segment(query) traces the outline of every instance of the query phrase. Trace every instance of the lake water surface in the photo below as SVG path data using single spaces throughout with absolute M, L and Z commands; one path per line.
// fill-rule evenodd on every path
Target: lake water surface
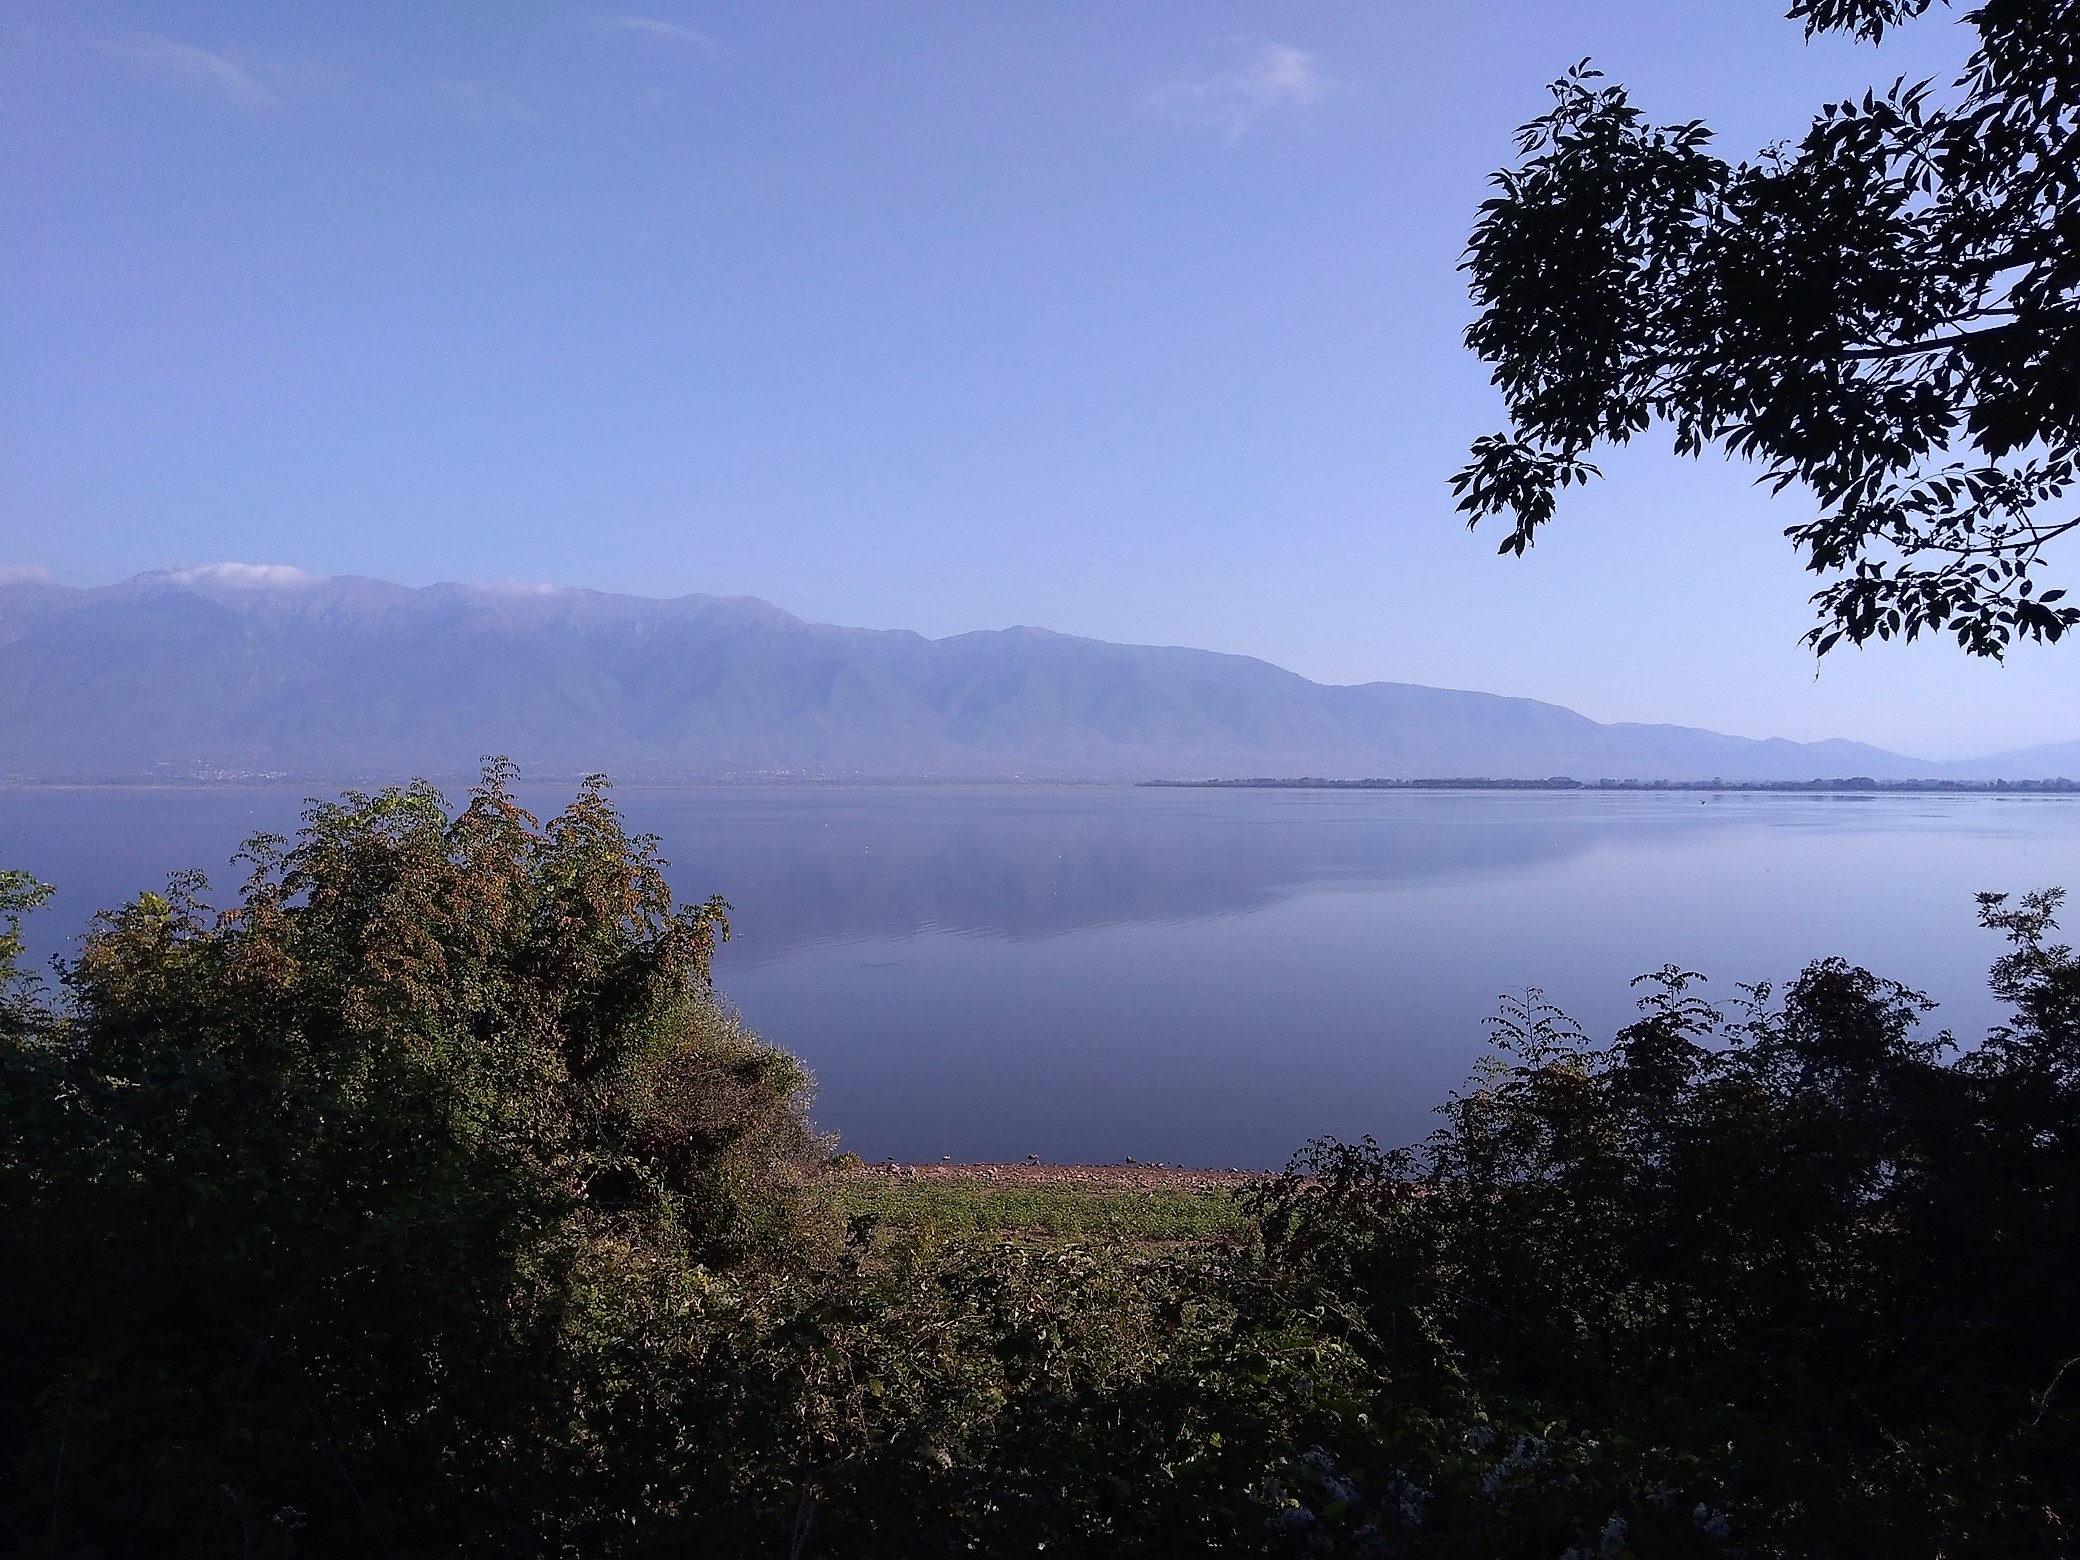
M 729 898 L 736 932 L 715 965 L 719 984 L 758 1029 L 806 1059 L 819 1077 L 818 1121 L 867 1158 L 1118 1160 L 1265 1167 L 1319 1133 L 1408 1141 L 1485 1048 L 1482 1022 L 1500 993 L 1535 986 L 1597 1033 L 1631 1016 L 1630 977 L 1672 962 L 1710 975 L 1706 993 L 1730 1000 L 1739 982 L 1788 979 L 1810 958 L 1837 953 L 1925 990 L 1944 1004 L 1933 1021 L 1971 1037 L 2000 1016 L 1983 983 L 1998 940 L 1974 927 L 1973 892 L 2080 883 L 2080 798 L 1280 791 L 820 786 L 620 791 L 631 824 L 660 834 L 682 896 Z M 25 867 L 61 889 L 30 927 L 38 956 L 68 950 L 89 913 L 192 865 L 231 885 L 228 857 L 249 831 L 294 828 L 302 792 L 261 790 L 0 790 L 0 866 Z M 552 810 L 568 794 L 530 791 L 529 805 Z

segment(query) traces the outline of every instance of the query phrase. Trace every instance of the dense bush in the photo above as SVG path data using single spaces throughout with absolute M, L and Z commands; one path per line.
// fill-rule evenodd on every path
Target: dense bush
M 2057 894 L 1982 898 L 1982 921 L 2013 939 L 1993 978 L 2015 1019 L 1959 1059 L 1948 1036 L 1918 1037 L 1926 999 L 1834 959 L 1812 965 L 1780 997 L 1757 987 L 1731 1018 L 1695 995 L 1696 975 L 1670 968 L 1652 977 L 1640 1020 L 1599 1048 L 1535 998 L 1507 1009 L 1497 1027 L 1507 1055 L 1445 1107 L 1446 1126 L 1412 1150 L 1322 1142 L 1256 1196 L 1273 1261 L 1312 1275 L 1363 1313 L 1368 1347 L 1396 1403 L 1463 1426 L 1488 1465 L 1383 1437 L 1368 1452 L 1376 1482 L 1429 1494 L 1429 1524 L 1489 1531 L 1487 1553 L 1556 1553 L 1569 1542 L 1659 1553 L 1712 1552 L 1726 1535 L 1751 1555 L 2069 1554 L 2080 1519 L 2080 1414 L 2068 1371 L 2080 1353 L 2080 960 L 2048 941 Z
M 804 1072 L 739 1028 L 708 992 L 708 958 L 725 925 L 720 902 L 674 912 L 650 840 L 628 838 L 597 784 L 544 828 L 522 812 L 496 770 L 456 818 L 425 785 L 312 807 L 298 843 L 256 839 L 238 904 L 211 916 L 192 877 L 98 919 L 53 1011 L 11 979 L 0 1152 L 0 1363 L 7 1508 L 28 1547 L 65 1553 L 89 1542 L 112 1553 L 289 1551 L 306 1542 L 442 1553 L 524 1509 L 540 1481 L 586 1456 L 570 1340 L 608 1269 L 798 1257 L 813 1245 L 815 1144 L 803 1118 Z
M 1723 1015 L 1677 970 L 1653 978 L 1640 1021 L 1598 1048 L 1534 999 L 1504 1012 L 1495 1060 L 1415 1150 L 1320 1143 L 1253 1194 L 1256 1235 L 1159 1246 L 846 1227 L 799 1066 L 745 1031 L 708 988 L 724 905 L 673 909 L 652 840 L 627 836 L 599 784 L 544 826 L 519 809 L 497 768 L 456 816 L 424 785 L 312 807 L 297 841 L 255 840 L 235 905 L 209 912 L 199 878 L 99 917 L 54 997 L 19 972 L 18 919 L 44 892 L 21 875 L 0 876 L 0 1512 L 24 1554 L 497 1556 L 1107 1554 L 1510 1556 L 2060 1554 L 2079 1515 L 2074 1385 L 2080 966 L 2050 940 L 2055 895 L 1982 908 L 2013 945 L 1994 973 L 2015 1019 L 1966 1055 L 1918 1034 L 1923 999 L 1835 961 Z

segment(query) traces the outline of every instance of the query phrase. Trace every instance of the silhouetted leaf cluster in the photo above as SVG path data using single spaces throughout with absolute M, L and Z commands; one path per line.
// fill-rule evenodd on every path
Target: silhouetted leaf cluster
M 2055 641 L 2080 620 L 2061 589 L 2038 589 L 2047 546 L 2080 525 L 2073 507 L 2080 416 L 2080 5 L 2076 0 L 1988 0 L 1966 15 L 1979 40 L 1953 101 L 1908 81 L 1825 107 L 1801 141 L 1740 164 L 1720 159 L 1702 122 L 1656 126 L 1584 61 L 1553 87 L 1554 107 L 1520 131 L 1521 166 L 1497 174 L 1464 263 L 1481 314 L 1466 336 L 1506 396 L 1512 428 L 1480 439 L 1453 485 L 1470 520 L 1507 513 L 1514 523 L 1500 550 L 1522 554 L 1555 511 L 1557 492 L 1598 474 L 1589 454 L 1667 423 L 1685 455 L 1712 445 L 1761 463 L 1773 489 L 1801 483 L 1819 499 L 1819 513 L 1787 531 L 1823 585 L 1813 649 L 1940 630 L 1974 654 L 1999 656 L 2016 637 Z M 1809 31 L 1846 30 L 1872 40 L 1927 9 L 1927 0 L 1806 0 L 1791 11 Z

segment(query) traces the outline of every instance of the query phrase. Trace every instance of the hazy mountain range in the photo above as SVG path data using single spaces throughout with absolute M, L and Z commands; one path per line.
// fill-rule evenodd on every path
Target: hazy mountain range
M 262 774 L 341 780 L 472 773 L 481 754 L 508 753 L 535 779 L 603 769 L 628 780 L 801 777 L 1121 780 L 1249 776 L 1575 778 L 1795 780 L 1819 777 L 2034 779 L 2080 775 L 2080 741 L 1944 764 L 1849 742 L 1754 741 L 1676 725 L 1600 724 L 1552 703 L 1404 684 L 1321 685 L 1254 658 L 1189 649 L 1119 645 L 1025 627 L 940 638 L 808 623 L 757 599 L 695 596 L 658 600 L 567 589 L 411 588 L 364 578 L 307 576 L 293 569 L 229 564 L 145 574 L 109 587 L 79 589 L 32 581 L 0 585 L 0 780 L 221 779 Z

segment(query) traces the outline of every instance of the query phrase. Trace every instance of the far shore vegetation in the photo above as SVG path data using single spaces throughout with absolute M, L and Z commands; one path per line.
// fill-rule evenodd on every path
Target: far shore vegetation
M 1242 789 L 1545 791 L 1685 792 L 1787 794 L 2080 794 L 2080 781 L 2064 778 L 2036 780 L 1882 780 L 1864 776 L 1798 781 L 1766 781 L 1602 779 L 1588 783 L 1565 775 L 1538 779 L 1482 778 L 1371 778 L 1353 779 L 1310 777 L 1146 781 L 1142 785 L 1161 788 Z

